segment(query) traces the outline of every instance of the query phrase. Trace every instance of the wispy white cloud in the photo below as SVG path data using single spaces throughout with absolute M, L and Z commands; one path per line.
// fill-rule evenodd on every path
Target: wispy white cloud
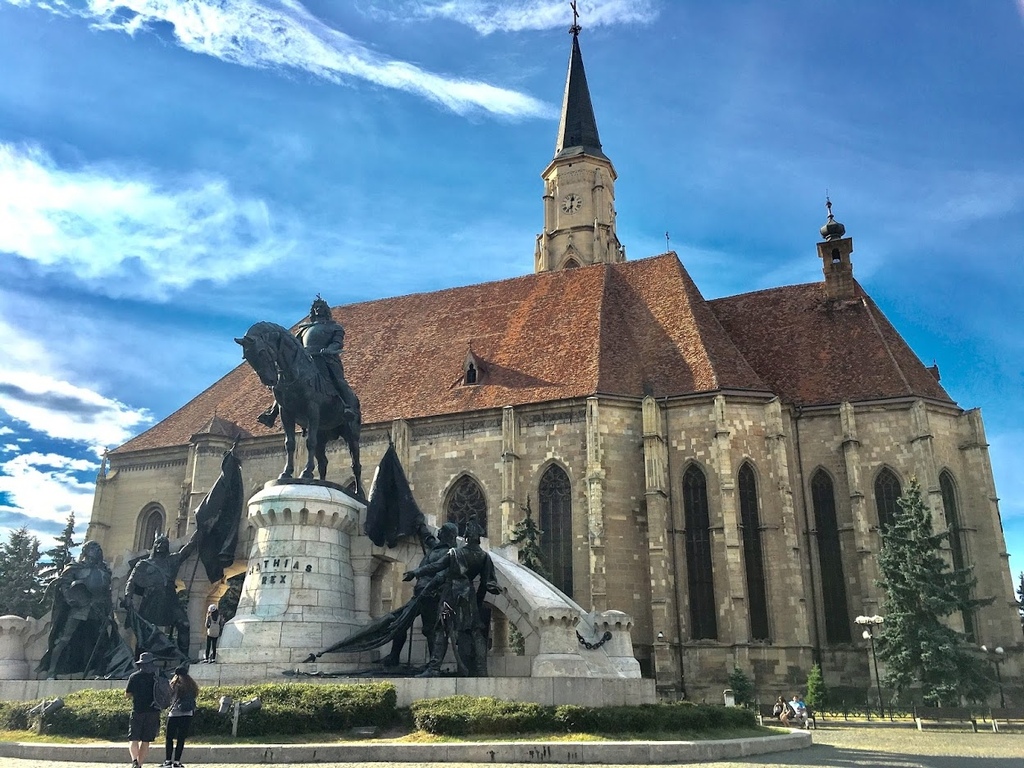
M 0 436 L 14 434 L 14 430 L 10 427 L 6 426 L 0 426 Z
M 41 346 L 0 320 L 0 348 L 5 349 L 5 362 L 0 371 L 0 409 L 10 417 L 49 437 L 82 443 L 98 454 L 104 449 L 124 442 L 153 419 L 146 409 L 136 409 L 84 387 L 67 382 L 50 370 Z
M 526 94 L 479 81 L 432 73 L 408 62 L 381 55 L 350 36 L 325 24 L 295 0 L 272 0 L 264 3 L 248 0 L 31 0 L 32 5 L 64 15 L 75 15 L 91 20 L 95 29 L 120 31 L 132 35 L 155 24 L 171 25 L 176 42 L 187 50 L 251 68 L 292 68 L 332 82 L 356 79 L 418 95 L 460 114 L 482 111 L 507 118 L 552 117 L 554 108 Z M 6 0 L 17 5 L 30 5 L 30 0 Z
M 267 208 L 261 200 L 236 198 L 222 179 L 186 180 L 173 188 L 112 168 L 95 167 L 61 168 L 40 148 L 0 142 L 0 252 L 10 252 L 48 268 L 69 270 L 79 279 L 95 282 L 102 291 L 116 295 L 122 292 L 162 297 L 170 290 L 181 290 L 200 280 L 224 281 L 259 269 L 288 254 L 292 243 L 274 233 Z
M 97 463 L 50 453 L 31 452 L 18 455 L 0 464 L 0 497 L 10 503 L 0 505 L 0 523 L 6 520 L 6 527 L 17 527 L 17 523 L 24 523 L 33 529 L 32 520 L 40 520 L 52 523 L 64 523 L 72 510 L 80 524 L 88 520 L 91 510 L 94 483 L 81 481 L 76 475 L 83 473 L 95 473 L 99 467 Z
M 540 30 L 569 27 L 572 20 L 569 4 L 563 0 L 524 0 L 520 2 L 509 0 L 410 0 L 400 4 L 400 12 L 395 12 L 393 3 L 388 5 L 387 12 L 393 15 L 411 15 L 429 18 L 442 18 L 464 24 L 485 35 L 500 31 L 513 32 L 527 30 Z M 648 24 L 658 16 L 653 0 L 580 0 L 577 6 L 580 14 L 580 23 L 589 27 L 607 26 L 633 23 Z

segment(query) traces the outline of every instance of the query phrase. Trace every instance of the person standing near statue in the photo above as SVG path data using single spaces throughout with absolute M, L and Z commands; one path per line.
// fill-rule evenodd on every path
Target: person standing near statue
M 155 655 L 144 651 L 136 662 L 137 670 L 129 677 L 124 696 L 132 701 L 132 711 L 129 723 L 129 750 L 132 761 L 132 768 L 141 768 L 148 754 L 150 743 L 156 739 L 160 729 L 161 711 L 155 707 L 154 696 L 154 686 L 157 672 Z
M 345 330 L 343 326 L 333 319 L 329 304 L 318 294 L 312 304 L 308 319 L 297 327 L 294 334 L 314 362 L 319 372 L 331 385 L 344 404 L 345 410 L 345 418 L 351 420 L 356 415 L 352 407 L 355 397 L 345 378 L 343 365 L 340 356 L 344 349 Z M 279 412 L 279 407 L 276 402 L 272 407 L 256 418 L 259 422 L 269 427 L 273 426 Z
M 169 538 L 163 535 L 157 537 L 149 556 L 136 562 L 127 580 L 124 595 L 126 607 L 135 610 L 140 617 L 157 627 L 170 629 L 175 635 L 178 649 L 187 658 L 190 640 L 190 624 L 186 612 L 177 595 L 176 578 L 182 564 L 197 547 L 200 534 L 198 529 L 185 545 L 175 553 L 171 555 Z M 135 595 L 142 595 L 136 610 L 133 599 Z
M 487 629 L 483 604 L 485 593 L 499 594 L 500 590 L 495 579 L 493 564 L 488 554 L 480 545 L 483 530 L 474 519 L 466 525 L 466 543 L 464 547 L 451 548 L 440 559 L 405 573 L 402 580 L 431 576 L 435 577 L 426 589 L 431 589 L 433 582 L 440 585 L 438 604 L 439 613 L 435 629 L 433 652 L 422 677 L 438 676 L 450 641 L 454 641 L 455 657 L 459 676 L 487 676 Z M 478 580 L 478 586 L 474 588 L 474 580 Z

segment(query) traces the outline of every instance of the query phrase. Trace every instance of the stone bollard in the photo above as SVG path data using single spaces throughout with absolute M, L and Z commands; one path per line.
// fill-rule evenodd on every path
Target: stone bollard
M 37 623 L 36 619 L 25 618 L 13 615 L 0 616 L 0 680 L 24 680 L 31 679 L 29 667 L 26 657 L 26 643 L 29 637 Z

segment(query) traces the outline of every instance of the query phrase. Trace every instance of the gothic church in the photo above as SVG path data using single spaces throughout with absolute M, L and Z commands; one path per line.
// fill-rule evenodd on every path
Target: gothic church
M 882 612 L 876 561 L 883 527 L 911 476 L 919 478 L 939 530 L 950 530 L 949 562 L 975 566 L 977 596 L 994 602 L 954 622 L 978 643 L 1020 650 L 1021 635 L 981 413 L 959 407 L 940 384 L 937 369 L 923 365 L 853 276 L 853 241 L 830 212 L 817 246 L 823 280 L 706 301 L 674 252 L 628 262 L 616 233 L 615 168 L 601 146 L 576 29 L 574 33 L 555 152 L 543 172 L 543 230 L 536 240 L 533 274 L 495 282 L 335 307 L 332 314 L 346 329 L 345 375 L 363 403 L 363 466 L 373 467 L 393 439 L 419 505 L 437 520 L 484 520 L 491 544 L 505 543 L 529 503 L 544 533 L 542 545 L 553 583 L 586 609 L 620 609 L 633 617 L 633 644 L 642 669 L 664 695 L 718 701 L 734 665 L 746 671 L 765 695 L 794 690 L 819 660 L 828 684 L 868 688 L 872 680 L 866 642 L 853 618 Z M 282 437 L 255 420 L 272 399 L 248 366 L 241 365 L 158 424 L 113 451 L 99 477 L 88 535 L 120 558 L 147 548 L 158 530 L 184 537 L 192 511 L 218 476 L 221 453 L 240 435 L 239 455 L 250 494 L 280 472 Z M 375 606 L 383 613 L 410 596 L 395 567 L 372 562 Z M 199 613 L 223 588 L 198 577 L 192 587 L 192 625 L 198 642 Z M 340 444 L 331 454 L 331 480 L 351 482 L 347 452 Z M 492 653 L 507 652 L 499 625 Z M 243 535 L 237 557 L 244 563 L 249 546 Z M 1004 675 L 1019 664 L 1011 653 Z

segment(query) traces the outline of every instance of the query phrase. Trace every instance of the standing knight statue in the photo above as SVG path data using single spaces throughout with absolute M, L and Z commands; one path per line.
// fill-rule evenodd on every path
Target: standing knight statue
M 89 541 L 84 544 L 78 561 L 68 564 L 48 587 L 47 592 L 54 591 L 52 621 L 47 650 L 39 664 L 38 672 L 46 672 L 48 679 L 53 679 L 59 674 L 76 674 L 117 675 L 131 668 L 132 656 L 119 635 L 113 614 L 113 603 L 111 591 L 111 571 L 104 561 L 102 549 L 97 541 Z
M 198 529 L 185 545 L 174 554 L 170 554 L 170 542 L 166 535 L 158 536 L 148 557 L 139 560 L 134 564 L 125 586 L 124 598 L 127 609 L 136 611 L 141 618 L 159 628 L 169 628 L 175 635 L 178 650 L 187 658 L 190 639 L 190 624 L 185 610 L 178 598 L 176 586 L 177 574 L 181 566 L 198 545 L 200 534 Z M 136 609 L 133 599 L 137 594 L 142 596 Z

